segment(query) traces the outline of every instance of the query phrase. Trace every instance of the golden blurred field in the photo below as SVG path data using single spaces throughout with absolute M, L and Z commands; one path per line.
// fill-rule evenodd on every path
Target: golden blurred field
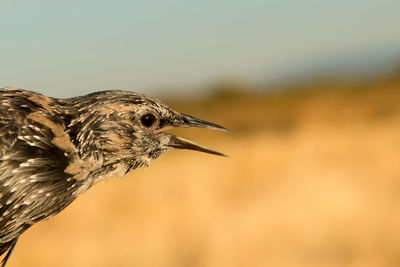
M 221 124 L 232 130 L 229 134 L 196 129 L 179 130 L 180 135 L 228 154 L 229 159 L 188 151 L 173 151 L 161 157 L 150 168 L 137 170 L 122 179 L 116 179 L 96 185 L 56 217 L 36 225 L 23 234 L 9 262 L 9 266 L 124 266 L 147 267 L 261 267 L 350 266 L 354 267 L 383 266 L 400 266 L 400 78 L 393 77 L 365 82 L 319 83 L 279 93 L 247 93 L 243 91 L 223 91 L 207 99 L 185 103 L 168 103 L 179 110 Z

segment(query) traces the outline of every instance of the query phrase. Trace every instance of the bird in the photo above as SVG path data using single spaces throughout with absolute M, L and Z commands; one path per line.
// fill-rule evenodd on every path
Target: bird
M 190 149 L 221 156 L 226 155 L 165 131 L 177 127 L 196 127 L 227 131 L 224 127 L 174 110 L 159 100 L 139 93 L 121 90 L 110 90 L 91 93 L 87 95 L 69 98 L 54 98 L 33 91 L 16 88 L 0 88 L 0 256 L 5 255 L 0 266 L 5 266 L 21 234 L 34 224 L 57 214 L 64 209 L 80 195 L 100 181 L 122 176 L 139 167 L 148 166 L 163 153 L 173 149 Z

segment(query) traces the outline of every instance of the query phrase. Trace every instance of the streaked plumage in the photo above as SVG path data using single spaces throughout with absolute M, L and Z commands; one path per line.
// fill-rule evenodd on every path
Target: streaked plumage
M 172 148 L 191 149 L 221 155 L 220 153 L 198 145 L 182 138 L 161 131 L 171 127 L 187 126 L 202 127 L 225 130 L 223 127 L 176 112 L 159 101 L 141 94 L 125 91 L 105 91 L 68 99 L 51 98 L 35 92 L 19 89 L 0 89 L 0 256 L 10 249 L 4 260 L 5 263 L 20 234 L 36 222 L 54 215 L 63 210 L 79 195 L 100 180 L 117 176 L 122 176 L 131 170 L 150 163 L 163 153 Z

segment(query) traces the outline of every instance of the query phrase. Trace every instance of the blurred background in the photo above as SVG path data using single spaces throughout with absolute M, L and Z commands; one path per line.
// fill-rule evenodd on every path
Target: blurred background
M 1 0 L 0 5 L 0 86 L 26 88 L 56 97 L 70 97 L 107 89 L 123 89 L 141 92 L 159 98 L 177 110 L 223 125 L 231 130 L 229 134 L 196 129 L 179 130 L 178 134 L 228 154 L 229 159 L 187 151 L 172 151 L 158 159 L 150 168 L 136 170 L 122 179 L 116 179 L 96 185 L 56 217 L 33 226 L 21 237 L 8 266 L 59 266 L 212 267 L 280 266 L 285 267 L 320 266 L 400 266 L 400 2 L 391 0 L 371 1 L 352 0 L 320 1 L 309 0 L 187 1 L 45 1 Z

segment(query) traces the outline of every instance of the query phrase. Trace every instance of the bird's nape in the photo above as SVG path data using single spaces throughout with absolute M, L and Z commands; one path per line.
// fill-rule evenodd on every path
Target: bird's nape
M 5 254 L 1 267 L 6 264 L 20 235 L 32 225 L 61 211 L 74 201 L 77 197 L 99 181 L 113 177 L 120 177 L 141 166 L 147 166 L 159 156 L 170 149 L 188 149 L 221 156 L 226 156 L 219 152 L 166 132 L 167 128 L 186 127 L 197 127 L 215 130 L 229 131 L 222 126 L 174 111 L 159 100 L 137 93 L 126 91 L 105 91 L 68 99 L 51 98 L 31 91 L 20 89 L 0 89 L 0 256 Z

